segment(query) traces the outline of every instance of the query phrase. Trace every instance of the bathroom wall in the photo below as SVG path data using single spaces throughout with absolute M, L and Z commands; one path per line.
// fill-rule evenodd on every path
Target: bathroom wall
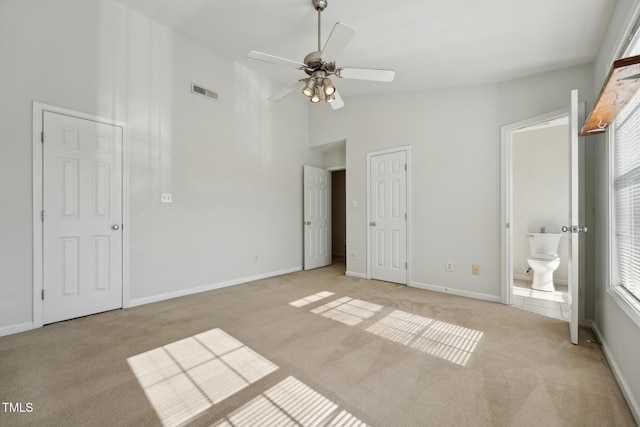
M 568 224 L 569 206 L 569 170 L 568 124 L 519 132 L 513 134 L 512 161 L 512 171 L 513 189 L 512 194 L 513 216 L 513 258 L 514 278 L 526 278 L 525 272 L 528 268 L 527 257 L 529 253 L 529 245 L 526 232 L 540 232 L 540 227 L 546 227 L 548 233 L 561 233 L 561 226 Z M 554 274 L 554 282 L 566 285 L 568 276 L 567 268 L 569 240 L 563 233 L 559 248 L 560 265 Z M 532 273 L 527 277 L 532 280 Z

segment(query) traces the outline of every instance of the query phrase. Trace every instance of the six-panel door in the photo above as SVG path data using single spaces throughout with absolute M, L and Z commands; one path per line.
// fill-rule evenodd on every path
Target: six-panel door
M 122 307 L 122 127 L 45 111 L 43 115 L 44 154 L 43 167 L 43 275 L 44 291 L 43 320 L 45 324 L 118 308 Z

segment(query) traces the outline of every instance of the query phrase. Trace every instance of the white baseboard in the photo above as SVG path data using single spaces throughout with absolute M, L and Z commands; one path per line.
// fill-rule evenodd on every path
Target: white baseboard
M 627 382 L 622 371 L 617 363 L 613 353 L 601 333 L 596 323 L 592 321 L 592 327 L 597 339 L 601 344 L 603 352 L 607 360 L 617 382 L 637 424 L 640 425 L 640 406 L 637 400 Z
M 300 271 L 302 270 L 302 266 L 288 269 L 241 278 L 228 281 L 186 289 L 178 291 L 161 294 L 148 297 L 130 300 L 126 308 L 134 307 L 175 298 L 209 291 L 250 282 L 263 279 Z
M 417 282 L 411 282 L 409 286 L 421 289 L 444 293 L 475 299 L 492 302 L 500 303 L 501 301 L 499 296 L 484 294 L 456 289 L 440 286 L 425 284 Z
M 368 279 L 367 275 L 365 274 L 348 271 L 346 271 L 345 274 L 347 276 L 363 279 Z
M 33 329 L 33 322 L 26 322 L 20 324 L 12 325 L 0 328 L 0 337 L 28 331 Z
M 532 274 L 528 275 L 520 274 L 514 274 L 513 277 L 515 279 L 527 281 L 533 281 L 533 277 Z M 561 285 L 568 285 L 568 280 L 566 279 L 559 279 L 553 278 L 554 283 Z

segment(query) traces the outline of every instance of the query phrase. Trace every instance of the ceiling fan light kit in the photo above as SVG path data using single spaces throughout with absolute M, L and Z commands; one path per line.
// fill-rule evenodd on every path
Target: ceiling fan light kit
M 316 83 L 317 82 L 313 79 L 310 78 L 305 80 L 305 85 L 302 91 L 303 94 L 308 97 L 312 97 L 315 93 Z
M 335 76 L 339 78 L 354 79 L 383 82 L 391 82 L 395 77 L 395 71 L 391 70 L 356 68 L 336 68 L 335 59 L 355 33 L 354 29 L 342 23 L 336 23 L 322 50 L 321 47 L 321 13 L 327 6 L 327 0 L 311 0 L 312 5 L 318 14 L 318 50 L 307 54 L 302 64 L 294 61 L 255 51 L 247 53 L 247 58 L 268 62 L 274 64 L 294 67 L 305 72 L 309 76 L 302 79 L 269 98 L 273 101 L 277 101 L 302 88 L 302 94 L 308 97 L 312 103 L 317 103 L 323 100 L 331 105 L 333 109 L 343 108 L 344 103 L 329 76 Z
M 312 103 L 316 103 L 320 101 L 321 99 L 321 95 L 322 93 L 318 87 L 316 87 L 313 94 L 310 98 L 310 100 Z
M 329 96 L 333 95 L 336 90 L 334 86 L 329 78 L 325 77 L 323 80 L 323 85 L 325 96 Z

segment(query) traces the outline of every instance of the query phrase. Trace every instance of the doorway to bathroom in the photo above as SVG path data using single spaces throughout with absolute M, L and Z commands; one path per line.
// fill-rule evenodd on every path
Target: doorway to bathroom
M 531 306 L 542 306 L 561 301 L 549 301 L 556 289 L 551 289 L 542 295 L 532 291 L 547 288 L 539 285 L 552 283 L 552 276 L 560 266 L 559 250 L 562 239 L 567 240 L 567 306 L 560 305 L 560 318 L 568 321 L 568 329 L 571 343 L 578 344 L 578 327 L 580 319 L 584 320 L 584 295 L 585 263 L 580 261 L 584 256 L 584 238 L 579 237 L 588 230 L 583 226 L 585 217 L 585 204 L 584 143 L 578 134 L 579 124 L 584 122 L 586 106 L 584 102 L 579 103 L 578 90 L 571 90 L 569 107 L 506 125 L 501 127 L 501 274 L 501 303 L 509 305 L 517 304 L 522 296 L 522 307 L 548 316 L 552 313 Z M 543 195 L 531 209 L 542 207 L 535 218 L 529 220 L 517 236 L 514 213 L 516 201 L 514 186 L 514 139 L 518 139 L 519 132 L 525 134 L 524 138 L 530 137 L 526 132 L 548 128 L 553 128 L 565 121 L 568 116 L 568 125 L 565 129 L 565 139 L 558 142 L 567 152 L 565 173 L 568 177 L 568 185 L 561 185 L 567 190 L 566 205 L 569 213 L 560 224 L 555 223 L 551 212 L 556 204 L 551 188 L 522 191 L 526 194 L 518 194 L 518 200 L 526 200 L 534 191 Z M 522 260 L 515 260 L 516 238 L 522 239 L 523 232 L 527 239 L 524 251 L 527 255 L 527 265 L 533 269 L 533 283 L 527 295 L 514 295 L 514 284 L 516 277 L 523 273 L 514 267 L 517 261 L 522 266 Z M 556 175 L 550 171 L 550 165 L 556 163 L 552 153 L 534 154 L 525 151 L 524 159 L 519 163 L 526 165 L 521 167 L 538 173 L 532 181 L 539 183 L 550 180 L 548 175 Z M 556 246 L 551 248 L 541 242 L 549 242 L 554 234 Z M 542 157 L 545 161 L 533 163 L 533 156 Z M 523 287 L 517 292 L 527 293 L 527 288 Z M 532 243 L 533 253 L 526 249 Z M 524 244 L 520 243 L 520 254 Z M 530 236 L 542 238 L 534 240 Z M 527 283 L 516 282 L 522 286 Z M 542 301 L 539 296 L 546 296 Z M 524 278 L 528 276 L 525 269 Z
M 577 127 L 584 121 L 585 103 L 578 103 L 578 94 L 575 90 L 570 97 L 572 106 L 503 126 L 501 130 L 501 221 L 503 225 L 501 236 L 502 303 L 515 306 L 541 314 L 569 321 L 572 342 L 577 342 L 578 308 L 585 301 L 580 301 L 581 277 L 584 278 L 584 263 L 579 262 L 579 254 L 583 253 L 584 239 L 579 239 L 584 213 L 584 187 L 584 169 L 579 166 L 584 163 L 584 152 L 578 143 Z M 552 266 L 554 287 L 553 291 L 540 291 L 530 286 L 538 263 L 530 260 L 529 235 L 544 234 L 545 241 L 554 235 L 559 238 L 557 266 Z M 576 308 L 572 314 L 570 307 Z
M 569 246 L 568 237 L 562 233 L 562 227 L 566 224 L 569 217 L 569 142 L 567 136 L 569 132 L 569 118 L 566 113 L 550 119 L 514 130 L 511 134 L 511 188 L 512 216 L 511 220 L 512 240 L 512 273 L 511 305 L 529 311 L 567 321 L 570 319 L 568 287 L 568 256 Z M 540 268 L 530 256 L 543 250 L 531 249 L 531 245 L 542 238 L 552 241 L 550 252 L 557 252 L 557 258 L 543 263 L 543 269 L 556 269 L 550 273 L 553 280 L 546 291 L 532 288 L 534 273 L 542 275 Z

